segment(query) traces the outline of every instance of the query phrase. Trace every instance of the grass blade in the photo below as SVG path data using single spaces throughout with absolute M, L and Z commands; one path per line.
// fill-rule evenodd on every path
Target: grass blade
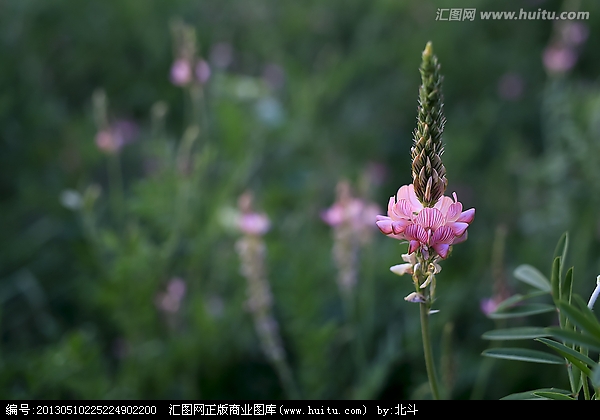
M 576 325 L 584 331 L 591 335 L 595 337 L 600 337 L 600 325 L 596 319 L 591 311 L 587 315 L 577 309 L 572 305 L 566 302 L 562 301 L 557 303 L 558 308 L 559 306 L 560 311 L 564 313 L 571 322 Z
M 518 294 L 514 295 L 499 303 L 496 310 L 498 312 L 513 306 L 518 303 L 529 299 L 547 294 L 547 292 L 539 291 L 535 291 L 526 295 Z
M 545 328 L 539 327 L 517 327 L 519 328 L 501 329 L 489 331 L 483 334 L 481 338 L 488 340 L 515 340 L 530 339 L 542 337 L 547 337 L 551 335 Z
M 542 291 L 550 293 L 552 289 L 551 285 L 547 278 L 538 270 L 535 267 L 525 264 L 516 268 L 514 272 L 514 276 L 521 281 L 530 285 Z
M 548 398 L 544 397 L 540 397 L 536 395 L 536 393 L 545 392 L 557 393 L 565 395 L 571 395 L 571 391 L 554 388 L 544 388 L 540 389 L 518 393 L 510 394 L 500 399 L 503 400 L 526 400 L 537 399 L 539 400 Z
M 518 348 L 499 348 L 495 349 L 488 349 L 482 352 L 482 356 L 509 360 L 513 360 L 537 363 L 554 364 L 565 364 L 565 361 L 560 357 L 544 352 L 535 350 Z
M 570 330 L 563 329 L 556 327 L 550 327 L 545 329 L 548 334 L 546 334 L 561 340 L 566 343 L 578 345 L 593 351 L 600 352 L 600 339 L 585 333 L 577 332 Z
M 538 392 L 533 392 L 534 395 L 538 396 L 552 400 L 576 400 L 576 399 L 568 395 L 567 395 L 560 393 L 552 392 L 540 391 L 536 391 Z
M 552 348 L 568 360 L 574 365 L 578 367 L 585 375 L 590 376 L 591 374 L 591 370 L 589 366 L 595 366 L 596 364 L 593 360 L 586 356 L 562 344 L 555 341 L 544 338 L 539 338 L 535 340 L 543 343 Z
M 499 319 L 521 317 L 550 312 L 557 310 L 554 306 L 546 304 L 529 304 L 508 308 L 503 311 L 497 311 L 492 313 L 487 316 L 490 318 L 495 319 Z
M 552 295 L 554 300 L 557 301 L 560 299 L 560 286 L 561 280 L 560 276 L 562 265 L 561 257 L 556 257 L 553 262 L 552 266 L 551 275 L 551 280 Z

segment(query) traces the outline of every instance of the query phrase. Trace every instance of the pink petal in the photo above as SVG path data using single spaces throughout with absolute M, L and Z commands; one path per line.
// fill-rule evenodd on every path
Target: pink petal
M 464 233 L 468 227 L 468 223 L 458 222 L 451 222 L 453 223 L 449 223 L 445 226 L 449 226 L 453 231 L 456 236 L 460 236 L 464 234 Z
M 422 244 L 426 244 L 429 238 L 429 236 L 423 227 L 419 225 L 415 224 L 410 224 L 412 225 L 407 226 L 404 233 L 406 237 L 410 240 L 416 240 L 422 243 Z
M 393 223 L 391 218 L 387 217 L 383 218 L 385 216 L 378 216 L 379 221 L 376 221 L 376 224 L 382 233 L 388 235 L 393 233 L 392 224 Z
M 421 243 L 415 240 L 411 240 L 409 244 L 409 253 L 413 253 L 414 252 L 419 248 L 420 244 Z
M 415 223 L 419 224 L 421 226 L 426 229 L 429 228 L 433 230 L 437 229 L 444 224 L 444 218 L 442 213 L 438 209 L 434 208 L 425 208 L 421 210 L 415 219 Z
M 470 209 L 465 211 L 460 214 L 456 221 L 459 222 L 471 223 L 474 219 L 475 211 L 474 207 Z
M 452 228 L 448 226 L 443 226 L 435 231 L 431 239 L 431 243 L 434 247 L 436 244 L 451 244 L 456 236 Z
M 452 243 L 453 244 L 457 244 L 466 241 L 466 240 L 468 236 L 468 232 L 466 230 L 463 235 L 455 237 L 455 238 Z
M 410 219 L 413 217 L 413 214 L 411 206 L 408 200 L 402 199 L 396 204 L 396 205 L 404 216 Z
M 447 217 L 448 210 L 453 203 L 452 199 L 451 198 L 446 196 L 443 196 L 435 203 L 434 208 L 438 209 L 443 215 Z
M 419 201 L 415 193 L 413 183 L 407 186 L 403 186 L 398 190 L 397 195 L 398 201 L 402 199 L 407 200 L 411 207 L 411 212 L 417 212 L 421 210 L 423 206 Z
M 446 220 L 450 222 L 453 222 L 457 220 L 462 211 L 462 204 L 459 202 L 455 202 L 457 203 L 454 203 L 449 207 L 448 212 L 446 215 Z
M 434 249 L 440 257 L 444 259 L 447 257 L 450 245 L 446 244 L 437 244 L 432 246 Z
M 400 234 L 404 232 L 407 226 L 411 224 L 411 222 L 407 220 L 400 220 L 398 221 L 394 221 L 392 224 L 392 229 L 394 234 Z
M 390 215 L 393 211 L 394 206 L 396 202 L 395 199 L 395 197 L 391 196 L 388 202 L 388 215 Z

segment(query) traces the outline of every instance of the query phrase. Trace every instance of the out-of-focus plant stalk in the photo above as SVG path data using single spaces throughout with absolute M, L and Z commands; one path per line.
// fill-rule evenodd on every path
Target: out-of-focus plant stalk
M 237 224 L 244 235 L 236 242 L 236 248 L 241 260 L 241 273 L 247 279 L 248 293 L 247 307 L 253 317 L 254 325 L 264 353 L 275 369 L 284 388 L 290 399 L 298 399 L 300 395 L 285 355 L 278 324 L 272 313 L 272 295 L 266 275 L 265 263 L 266 249 L 262 236 L 269 228 L 269 221 L 265 215 L 252 212 L 251 202 L 253 197 L 247 193 L 240 197 L 239 203 L 241 214 Z

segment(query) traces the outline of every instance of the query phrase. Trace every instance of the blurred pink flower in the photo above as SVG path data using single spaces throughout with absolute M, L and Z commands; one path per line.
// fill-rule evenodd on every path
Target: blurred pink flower
M 244 233 L 249 235 L 262 236 L 269 230 L 270 226 L 270 221 L 266 215 L 257 213 L 250 212 L 248 213 L 243 213 L 239 216 L 238 221 L 238 226 L 240 230 Z
M 185 294 L 186 290 L 186 285 L 184 281 L 180 278 L 173 278 L 168 283 L 166 292 L 163 292 L 158 294 L 156 303 L 159 309 L 165 312 L 171 313 L 175 313 L 179 310 L 181 302 Z
M 97 133 L 95 138 L 95 142 L 98 148 L 103 151 L 111 153 L 116 151 L 120 149 L 120 145 L 118 145 L 112 134 L 109 130 L 102 130 Z
M 552 73 L 563 73 L 573 68 L 577 60 L 577 54 L 575 50 L 570 47 L 556 45 L 558 46 L 550 46 L 545 49 L 543 55 L 543 63 L 547 70 Z
M 369 227 L 373 225 L 380 211 L 379 207 L 372 203 L 367 202 L 359 198 L 355 198 L 350 195 L 350 187 L 348 183 L 343 181 L 338 186 L 338 196 L 336 201 L 332 206 L 321 213 L 321 217 L 324 222 L 334 227 L 347 223 L 357 230 L 361 230 L 365 226 Z
M 134 122 L 127 120 L 118 120 L 109 127 L 98 132 L 95 138 L 96 145 L 101 150 L 108 153 L 114 153 L 120 150 L 125 145 L 135 140 L 139 131 L 137 126 Z
M 565 44 L 572 46 L 577 46 L 583 43 L 588 38 L 589 34 L 589 28 L 584 23 L 578 22 L 567 22 L 562 28 L 561 33 L 561 37 Z
M 493 298 L 485 298 L 487 299 L 482 299 L 480 302 L 480 308 L 483 313 L 487 316 L 496 311 L 499 302 L 495 301 L 497 300 Z
M 204 84 L 207 82 L 210 77 L 211 73 L 211 70 L 208 63 L 204 60 L 202 59 L 197 62 L 197 63 L 195 67 L 195 73 L 196 79 L 199 83 Z
M 382 233 L 396 239 L 409 241 L 409 254 L 420 249 L 426 259 L 429 255 L 429 249 L 433 249 L 442 259 L 447 257 L 450 246 L 466 240 L 467 228 L 474 218 L 475 212 L 473 208 L 462 212 L 462 205 L 457 199 L 456 192 L 453 196 L 454 200 L 446 196 L 442 196 L 433 207 L 424 207 L 417 198 L 412 184 L 399 188 L 396 198 L 391 196 L 388 205 L 388 216 L 377 216 L 377 225 Z
M 192 71 L 190 62 L 186 59 L 180 58 L 175 61 L 172 65 L 170 72 L 170 78 L 172 83 L 177 86 L 183 86 L 191 82 L 192 78 Z
M 356 225 L 368 224 L 373 222 L 374 218 L 372 220 L 365 211 L 367 209 L 362 200 L 355 198 L 346 203 L 336 202 L 328 209 L 322 212 L 321 217 L 324 222 L 334 227 L 346 222 Z

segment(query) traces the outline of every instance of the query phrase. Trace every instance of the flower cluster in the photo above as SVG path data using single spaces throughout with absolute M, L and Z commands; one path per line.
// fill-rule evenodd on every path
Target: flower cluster
M 368 242 L 379 210 L 378 206 L 351 195 L 349 182 L 345 181 L 338 182 L 336 202 L 321 214 L 323 221 L 332 227 L 334 239 L 333 256 L 338 272 L 337 283 L 342 294 L 347 295 L 351 293 L 356 286 L 358 275 L 358 257 L 360 245 Z
M 109 154 L 118 152 L 124 145 L 134 141 L 138 134 L 138 128 L 136 124 L 128 120 L 119 120 L 110 126 L 101 130 L 96 134 L 95 141 L 97 147 L 102 151 Z
M 377 216 L 377 225 L 383 234 L 396 239 L 409 241 L 409 255 L 419 250 L 425 259 L 429 259 L 432 250 L 442 258 L 446 258 L 451 245 L 462 242 L 466 240 L 467 228 L 474 218 L 475 208 L 464 211 L 462 205 L 457 199 L 456 192 L 452 198 L 445 196 L 440 197 L 433 207 L 424 207 L 417 198 L 412 184 L 399 188 L 396 196 L 390 197 L 388 205 L 388 216 Z
M 205 84 L 211 76 L 211 70 L 207 62 L 196 54 L 196 36 L 194 28 L 179 21 L 172 23 L 172 28 L 174 43 L 175 59 L 170 70 L 170 79 L 173 84 L 177 86 L 185 86 L 190 84 L 195 81 L 200 84 Z
M 184 86 L 189 84 L 195 80 L 201 84 L 206 83 L 210 77 L 211 71 L 207 62 L 202 59 L 196 61 L 195 65 L 193 65 L 193 60 L 183 57 L 175 60 L 171 66 L 170 75 L 171 84 L 172 83 L 177 86 Z
M 157 295 L 156 302 L 157 307 L 164 312 L 173 314 L 179 311 L 181 302 L 186 292 L 186 283 L 180 278 L 172 278 L 167 286 L 166 292 L 162 292 Z

